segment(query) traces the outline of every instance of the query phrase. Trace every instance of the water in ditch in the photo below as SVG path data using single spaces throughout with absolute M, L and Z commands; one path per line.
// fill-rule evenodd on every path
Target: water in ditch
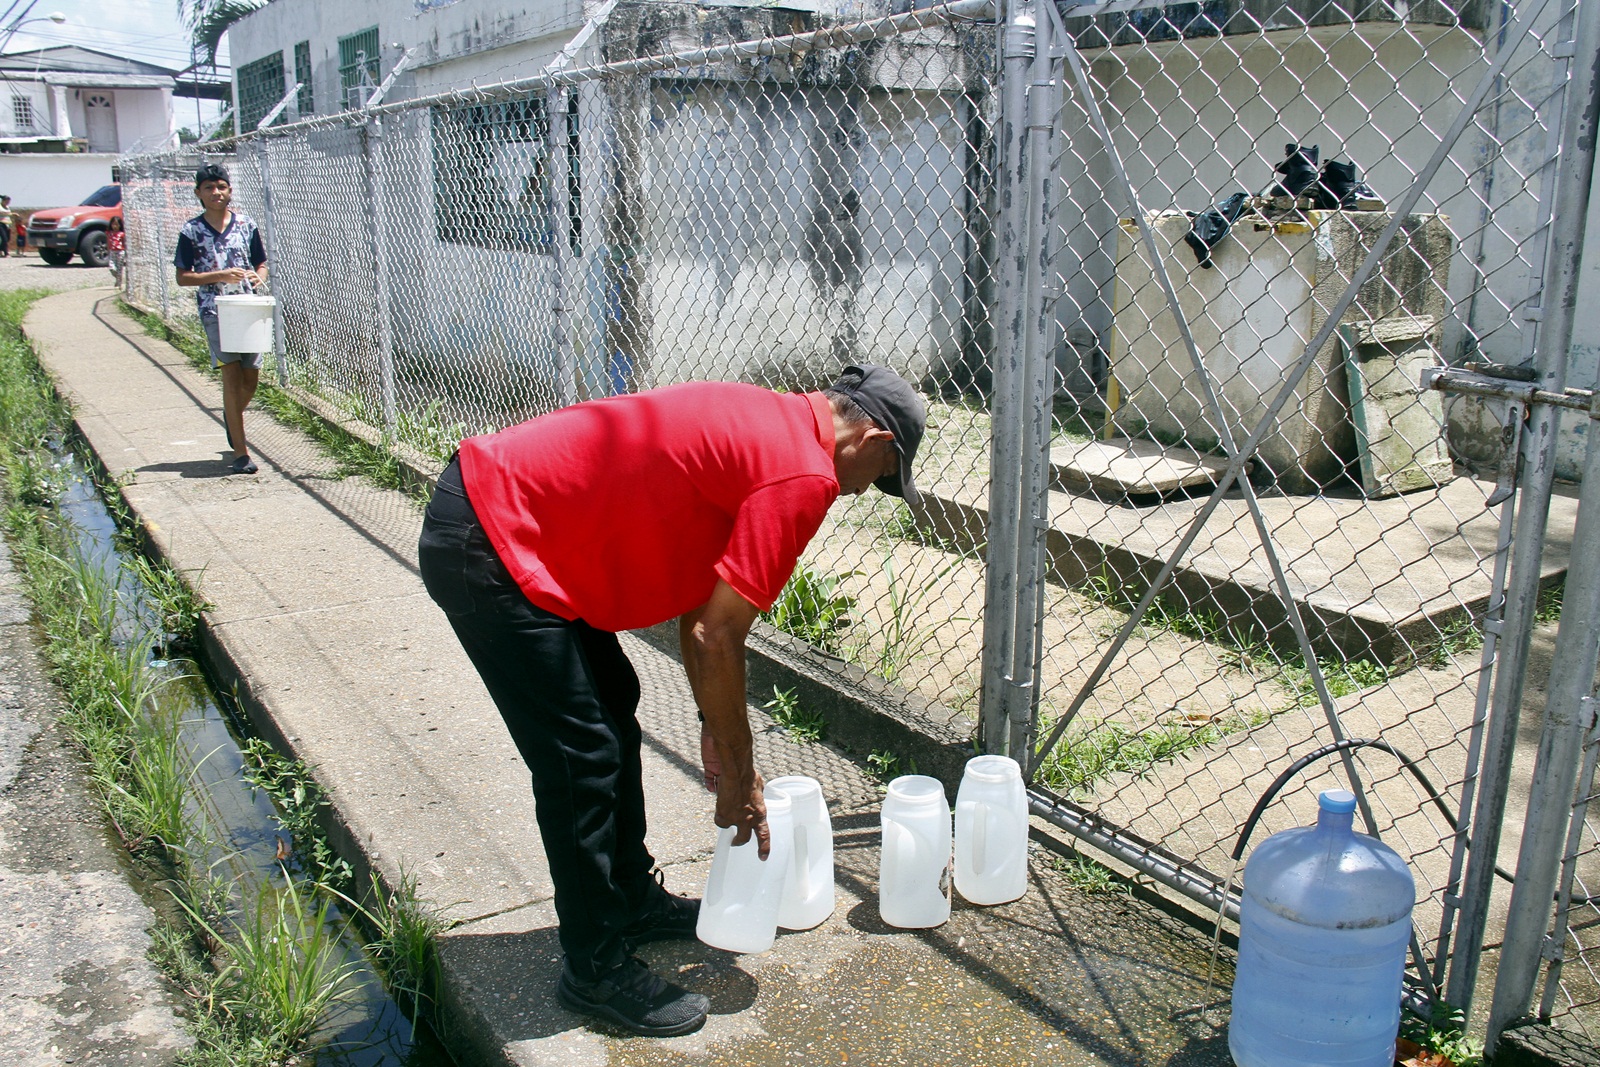
M 206 682 L 198 664 L 162 649 L 151 649 L 152 669 L 163 681 L 154 698 L 166 712 L 176 712 L 182 723 L 181 737 L 195 771 L 191 792 L 198 820 L 213 837 L 210 862 L 234 887 L 236 899 L 254 900 L 263 887 L 282 886 L 285 851 L 291 844 L 281 832 L 270 797 L 247 783 L 238 723 Z M 329 913 L 345 962 L 356 970 L 342 997 L 325 1016 L 307 1060 L 321 1067 L 448 1067 L 453 1062 L 427 1026 L 415 1027 L 386 992 L 359 939 L 338 913 Z M 125 553 L 116 540 L 116 525 L 86 472 L 68 450 L 57 447 L 58 505 L 78 541 L 78 551 L 126 594 L 126 603 L 143 603 L 135 572 L 125 565 Z M 174 910 L 156 886 L 142 886 L 158 913 L 171 915 Z M 125 637 L 145 632 L 137 619 L 124 620 Z

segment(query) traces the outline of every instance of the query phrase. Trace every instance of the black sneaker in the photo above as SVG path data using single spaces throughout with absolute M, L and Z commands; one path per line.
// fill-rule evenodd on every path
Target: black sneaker
M 689 1033 L 704 1025 L 711 1002 L 703 995 L 689 992 L 656 976 L 636 957 L 629 956 L 622 964 L 592 982 L 579 981 L 565 968 L 557 986 L 557 1000 L 569 1010 L 609 1021 L 639 1035 L 667 1037 Z
M 257 473 L 258 467 L 248 455 L 235 457 L 230 466 L 231 472 L 235 474 L 252 474 Z
M 664 888 L 664 873 L 657 869 L 646 890 L 645 901 L 631 922 L 623 928 L 622 937 L 631 946 L 658 941 L 695 938 L 700 905 L 700 900 L 674 895 Z

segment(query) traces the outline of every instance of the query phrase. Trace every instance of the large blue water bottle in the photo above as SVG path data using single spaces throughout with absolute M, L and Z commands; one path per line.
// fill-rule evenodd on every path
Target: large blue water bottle
M 1276 833 L 1256 848 L 1244 872 L 1239 958 L 1232 996 L 1229 1049 L 1238 1067 L 1392 1067 L 1400 1017 L 1401 995 L 1415 891 L 1414 879 L 1402 858 L 1379 840 L 1352 831 L 1355 795 L 1342 789 L 1322 792 L 1317 825 Z

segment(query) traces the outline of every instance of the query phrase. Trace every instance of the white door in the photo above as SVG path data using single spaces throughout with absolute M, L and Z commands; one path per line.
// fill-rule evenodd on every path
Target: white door
M 85 96 L 86 134 L 89 152 L 114 152 L 118 151 L 115 114 L 113 100 L 109 93 L 93 93 Z

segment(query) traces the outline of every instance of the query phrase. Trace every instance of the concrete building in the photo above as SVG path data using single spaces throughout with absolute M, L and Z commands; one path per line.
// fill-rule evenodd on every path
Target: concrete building
M 0 56 L 0 189 L 13 197 L 13 206 L 24 210 L 75 203 L 112 179 L 112 167 L 119 154 L 155 150 L 176 136 L 172 97 L 179 75 L 166 68 L 77 46 L 61 46 Z

